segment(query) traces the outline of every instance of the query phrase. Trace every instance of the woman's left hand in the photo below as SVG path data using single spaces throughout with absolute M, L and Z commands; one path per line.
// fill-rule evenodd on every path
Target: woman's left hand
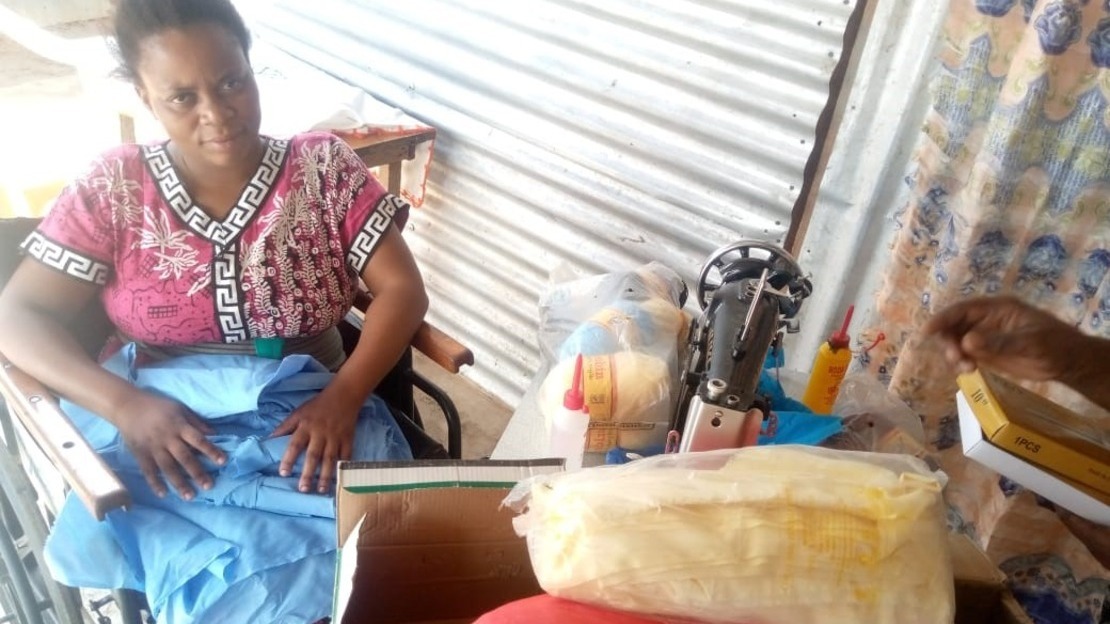
M 320 470 L 316 488 L 319 493 L 328 493 L 334 480 L 337 462 L 350 458 L 352 450 L 359 405 L 350 405 L 350 401 L 338 400 L 331 397 L 326 389 L 300 406 L 273 431 L 272 438 L 291 434 L 291 440 L 281 461 L 279 470 L 282 476 L 289 476 L 297 459 L 303 451 L 305 458 L 298 489 L 302 492 L 310 492 L 314 476 Z
M 290 474 L 299 455 L 305 452 L 305 461 L 299 485 L 301 492 L 309 492 L 318 469 L 317 492 L 327 493 L 335 479 L 336 463 L 351 456 L 358 412 L 365 400 L 395 364 L 410 342 L 427 308 L 427 298 L 419 272 L 408 249 L 396 228 L 390 225 L 361 275 L 374 299 L 366 310 L 359 341 L 335 376 L 320 393 L 297 409 L 274 430 L 273 436 L 293 435 L 281 462 L 280 471 L 284 477 Z

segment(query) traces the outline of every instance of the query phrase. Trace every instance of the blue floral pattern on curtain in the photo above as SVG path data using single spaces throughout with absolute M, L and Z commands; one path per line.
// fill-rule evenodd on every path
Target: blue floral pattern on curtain
M 936 346 L 920 340 L 917 330 L 933 311 L 964 297 L 1006 293 L 1018 295 L 1091 332 L 1110 336 L 1110 0 L 952 0 L 929 111 L 909 182 L 914 197 L 895 218 L 899 229 L 877 304 L 874 325 L 860 335 L 861 344 L 872 344 L 881 333 L 887 340 L 860 357 L 863 364 L 909 402 L 924 418 L 930 448 L 952 479 L 947 493 L 952 509 L 949 523 L 977 538 L 1009 577 L 1011 587 L 1035 622 L 1097 624 L 1110 617 L 1110 574 L 1037 496 L 962 457 L 954 403 L 955 383 Z M 1045 388 L 1056 399 L 1080 407 L 1110 431 L 1110 415 L 1053 386 Z

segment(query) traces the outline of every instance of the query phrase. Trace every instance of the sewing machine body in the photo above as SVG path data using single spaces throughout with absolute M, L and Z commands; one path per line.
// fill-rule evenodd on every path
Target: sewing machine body
M 802 301 L 813 289 L 791 256 L 776 246 L 750 241 L 741 241 L 715 251 L 703 268 L 698 283 L 698 300 L 704 311 L 694 320 L 690 333 L 689 356 L 683 373 L 679 400 L 672 428 L 680 434 L 678 448 L 680 452 L 742 447 L 755 444 L 760 433 L 774 433 L 774 420 L 767 399 L 759 394 L 758 385 L 768 352 L 780 345 L 783 331 L 797 332 L 795 317 Z

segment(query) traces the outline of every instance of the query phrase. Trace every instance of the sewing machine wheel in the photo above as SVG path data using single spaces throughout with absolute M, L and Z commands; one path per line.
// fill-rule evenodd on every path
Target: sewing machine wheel
M 751 240 L 743 240 L 723 246 L 712 253 L 701 269 L 697 286 L 697 300 L 702 309 L 707 307 L 718 287 L 727 282 L 743 278 L 759 278 L 765 268 L 771 272 L 773 281 L 784 281 L 774 287 L 792 286 L 796 283 L 808 288 L 808 283 L 794 258 L 780 247 L 767 243 Z

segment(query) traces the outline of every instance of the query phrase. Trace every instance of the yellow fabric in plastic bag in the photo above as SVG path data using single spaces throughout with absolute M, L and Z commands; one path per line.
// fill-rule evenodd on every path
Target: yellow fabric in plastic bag
M 611 374 L 608 391 L 610 395 L 611 420 L 617 422 L 638 422 L 655 424 L 657 428 L 640 430 L 623 430 L 616 434 L 614 444 L 628 449 L 643 449 L 653 444 L 660 445 L 664 443 L 672 410 L 670 398 L 672 376 L 665 361 L 650 354 L 632 351 L 622 351 L 598 357 L 609 358 Z M 547 375 L 537 395 L 541 412 L 544 416 L 545 425 L 549 430 L 553 416 L 562 406 L 564 394 L 573 379 L 574 360 L 561 360 Z
M 914 458 L 785 446 L 666 456 L 617 467 L 594 468 L 531 483 L 527 514 L 516 518 L 517 530 L 527 536 L 533 566 L 542 587 L 555 596 L 646 614 L 692 617 L 723 622 L 854 624 L 933 624 L 951 622 L 954 616 L 953 584 L 939 482 L 922 463 Z

